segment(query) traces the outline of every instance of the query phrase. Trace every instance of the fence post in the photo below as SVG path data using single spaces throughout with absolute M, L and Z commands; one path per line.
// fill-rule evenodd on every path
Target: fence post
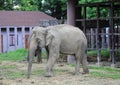
M 17 35 L 18 37 L 17 33 L 18 35 L 17 31 L 17 27 L 14 27 L 14 31 L 15 37 L 15 51 L 17 48 Z
M 10 51 L 9 50 L 10 38 L 9 40 L 10 36 L 10 29 L 9 31 L 10 27 L 5 28 L 7 29 L 7 40 L 6 38 L 7 42 L 7 45 L 6 43 L 7 47 L 6 52 Z
M 102 43 L 102 47 L 104 50 L 105 46 L 105 34 L 104 27 L 101 32 Z
M 1 30 L 1 26 L 0 29 L 0 53 L 2 53 L 2 49 L 1 42 L 1 35 L 2 37 Z
M 110 51 L 111 55 L 112 61 L 111 67 L 115 67 L 115 62 L 116 64 L 115 57 L 114 50 L 115 52 L 114 47 L 114 28 L 113 15 L 114 15 L 113 12 L 114 7 L 112 6 L 115 4 L 111 3 L 110 6 L 110 23 L 109 21 L 111 32 L 111 51 L 110 49 L 111 53 Z
M 98 51 L 97 56 L 97 65 L 100 66 L 101 59 L 101 55 L 100 42 L 99 37 L 100 39 L 99 34 L 100 30 L 99 32 L 100 29 L 99 24 L 100 26 L 99 22 L 100 23 L 99 21 L 100 13 L 99 5 L 97 5 L 97 28 L 96 33 L 97 35 L 96 36 L 97 48 Z
M 97 55 L 97 65 L 100 66 L 101 56 L 100 51 L 100 47 L 99 34 L 98 29 L 96 29 L 96 43 Z
M 94 32 L 92 27 L 90 32 L 91 34 L 90 33 L 91 36 L 91 49 L 95 48 L 94 47 Z
M 25 28 L 26 27 L 22 26 L 22 47 L 25 48 Z

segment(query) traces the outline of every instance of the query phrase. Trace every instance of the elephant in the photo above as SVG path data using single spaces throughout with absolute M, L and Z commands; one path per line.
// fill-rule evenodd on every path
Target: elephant
M 35 44 L 40 45 L 38 46 L 42 48 L 46 46 L 48 47 L 49 55 L 48 55 L 49 57 L 46 68 L 46 75 L 44 76 L 49 77 L 50 77 L 54 76 L 54 72 L 53 68 L 56 61 L 59 57 L 59 55 L 60 53 L 70 55 L 74 55 L 76 60 L 75 75 L 79 74 L 80 70 L 80 63 L 81 63 L 83 68 L 83 72 L 84 74 L 89 73 L 89 70 L 87 64 L 87 52 L 86 54 L 87 50 L 86 51 L 87 47 L 87 41 L 86 37 L 82 31 L 78 28 L 74 26 L 65 24 L 59 24 L 61 25 L 49 26 L 45 28 L 40 27 L 38 26 L 34 27 L 33 31 L 32 36 L 34 36 L 33 40 L 32 40 L 31 44 Z M 32 61 L 34 52 L 30 52 L 29 54 L 28 71 L 27 77 L 30 78 L 30 74 L 32 65 Z M 37 46 L 31 47 L 31 45 L 30 44 L 30 49 L 35 50 Z

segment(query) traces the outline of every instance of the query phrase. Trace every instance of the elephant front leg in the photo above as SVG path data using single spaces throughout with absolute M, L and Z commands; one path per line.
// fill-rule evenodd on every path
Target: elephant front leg
M 52 52 L 52 56 L 50 52 L 50 54 L 47 65 L 46 70 L 47 72 L 45 76 L 47 77 L 51 77 L 54 76 L 54 72 L 53 68 L 57 58 L 59 57 L 59 53 L 58 52 L 56 53 L 57 52 Z
M 30 78 L 31 71 L 33 58 L 31 57 L 27 58 L 29 59 L 28 62 L 28 69 L 27 74 L 27 78 Z
M 54 58 L 50 58 L 48 61 L 46 69 L 46 75 L 44 76 L 49 77 L 50 77 L 54 76 L 53 67 L 55 63 L 56 59 Z

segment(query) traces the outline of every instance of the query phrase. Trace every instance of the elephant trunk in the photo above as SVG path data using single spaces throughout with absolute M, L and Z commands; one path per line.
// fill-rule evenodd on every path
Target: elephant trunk
M 29 49 L 28 56 L 28 67 L 27 78 L 30 78 L 31 71 L 33 58 L 35 54 L 35 50 L 37 49 Z

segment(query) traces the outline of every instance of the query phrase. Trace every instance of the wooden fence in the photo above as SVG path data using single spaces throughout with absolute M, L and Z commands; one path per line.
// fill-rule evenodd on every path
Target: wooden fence
M 111 29 L 109 27 L 103 28 L 102 27 L 98 33 L 98 29 L 94 28 L 86 29 L 86 35 L 88 42 L 88 50 L 97 50 L 98 52 L 99 57 L 100 55 L 100 59 L 99 62 L 101 59 L 101 55 L 100 51 L 105 49 L 106 50 L 112 51 L 114 52 L 114 54 L 115 58 L 118 54 L 119 51 L 120 53 L 120 27 L 118 26 L 117 25 L 114 29 L 114 30 L 113 34 L 111 33 Z M 112 39 L 112 35 L 113 35 L 113 40 L 113 41 L 110 41 L 112 40 L 111 37 Z M 113 51 L 112 49 L 112 45 L 114 47 Z M 111 57 L 112 59 L 111 54 L 109 58 L 111 59 Z M 112 43 L 110 42 L 113 42 L 114 43 Z M 113 45 L 111 44 L 115 44 Z

